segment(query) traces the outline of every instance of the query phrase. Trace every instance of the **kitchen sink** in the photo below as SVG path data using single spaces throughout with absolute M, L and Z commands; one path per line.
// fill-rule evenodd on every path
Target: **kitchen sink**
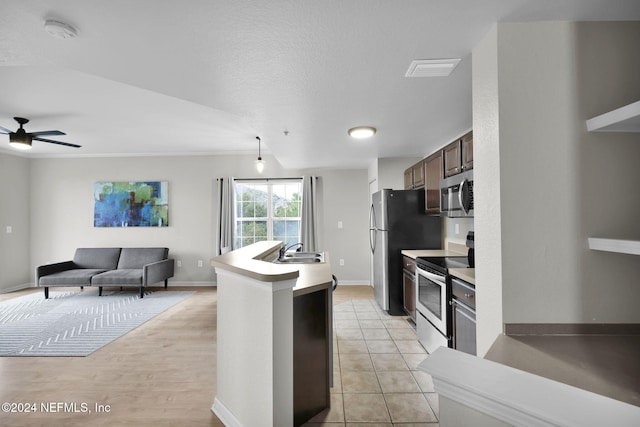
M 319 263 L 324 263 L 324 253 L 312 252 L 287 252 L 284 256 L 279 258 L 274 261 L 275 263 L 294 264 Z
M 289 253 L 285 253 L 284 258 L 324 258 L 324 254 L 323 253 L 313 252 L 287 252 Z

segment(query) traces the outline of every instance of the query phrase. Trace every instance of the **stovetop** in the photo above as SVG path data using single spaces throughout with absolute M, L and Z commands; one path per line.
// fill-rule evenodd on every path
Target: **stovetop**
M 416 263 L 419 268 L 426 269 L 431 269 L 446 275 L 449 268 L 469 268 L 468 256 L 451 256 L 449 257 L 416 257 Z

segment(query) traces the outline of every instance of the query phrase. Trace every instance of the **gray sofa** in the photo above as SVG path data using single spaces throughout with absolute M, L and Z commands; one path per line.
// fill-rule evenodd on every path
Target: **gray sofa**
M 36 267 L 36 286 L 44 288 L 45 299 L 49 297 L 49 287 L 62 286 L 66 287 L 73 286 L 97 286 L 101 296 L 103 287 L 129 287 L 134 286 L 139 287 L 141 299 L 144 297 L 144 287 L 163 281 L 166 289 L 168 285 L 168 279 L 174 276 L 174 260 L 168 258 L 169 248 L 77 248 L 73 260 L 43 265 Z

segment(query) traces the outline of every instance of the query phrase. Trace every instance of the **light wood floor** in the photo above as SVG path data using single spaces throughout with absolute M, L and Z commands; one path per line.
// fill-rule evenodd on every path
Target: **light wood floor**
M 36 404 L 37 413 L 0 413 L 0 425 L 15 426 L 216 426 L 223 425 L 210 410 L 216 393 L 216 288 L 191 288 L 197 293 L 87 357 L 0 357 L 0 403 Z M 350 299 L 373 298 L 372 288 L 367 286 L 339 286 L 334 293 L 334 305 Z M 62 405 L 58 413 L 41 413 L 41 402 L 56 408 L 58 403 L 67 404 L 67 412 Z M 43 291 L 32 289 L 0 295 L 0 301 L 29 293 Z M 78 411 L 83 411 L 83 403 L 91 412 L 69 412 L 75 402 Z M 109 412 L 96 413 L 95 405 L 109 408 Z M 86 292 L 98 292 L 94 288 Z

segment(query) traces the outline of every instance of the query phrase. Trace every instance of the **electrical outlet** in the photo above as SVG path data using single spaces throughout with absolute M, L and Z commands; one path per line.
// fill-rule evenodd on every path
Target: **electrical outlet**
M 6 232 L 7 234 L 11 234 L 12 232 L 12 226 L 6 226 Z
M 182 262 L 181 260 L 177 260 L 176 262 L 176 266 L 179 268 L 183 267 L 182 266 Z
M 203 260 L 198 260 L 197 265 L 199 267 L 203 267 Z
M 344 259 L 340 259 L 339 261 L 339 265 L 342 266 L 344 266 Z
M 338 229 L 342 229 L 343 227 L 343 223 L 342 221 L 338 221 Z
M 460 229 L 459 224 L 456 223 L 454 226 L 454 231 L 456 235 L 459 234 L 460 234 Z

